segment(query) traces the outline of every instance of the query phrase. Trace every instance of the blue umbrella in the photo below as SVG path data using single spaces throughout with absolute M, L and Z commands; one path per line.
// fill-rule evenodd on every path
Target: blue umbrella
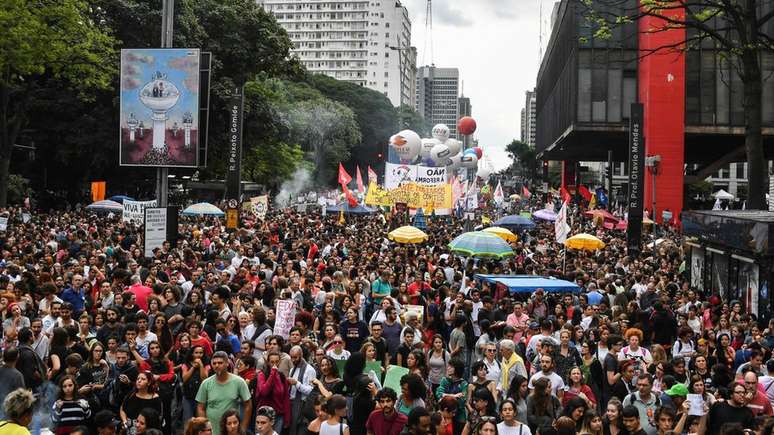
M 366 206 L 359 204 L 355 207 L 351 207 L 347 202 L 343 202 L 334 206 L 330 206 L 326 208 L 326 213 L 339 213 L 342 211 L 346 214 L 372 214 L 376 212 L 376 209 Z
M 181 214 L 184 216 L 217 216 L 221 217 L 225 215 L 223 211 L 217 207 L 211 204 L 204 202 L 194 204 L 186 208 Z
M 109 200 L 114 201 L 118 203 L 123 204 L 125 200 L 134 201 L 135 199 L 126 195 L 115 195 L 111 197 L 110 196 Z
M 513 230 L 519 231 L 521 230 L 534 228 L 536 226 L 534 222 L 530 219 L 526 217 L 518 215 L 511 215 L 504 217 L 494 223 L 494 226 L 504 227 Z

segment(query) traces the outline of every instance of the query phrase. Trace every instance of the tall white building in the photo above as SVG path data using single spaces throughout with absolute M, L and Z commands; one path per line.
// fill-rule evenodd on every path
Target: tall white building
M 450 130 L 450 137 L 458 139 L 456 126 L 459 115 L 459 70 L 455 68 L 440 68 L 432 66 L 423 66 L 418 69 L 416 91 L 416 110 L 431 126 L 442 123 L 447 125 Z
M 525 106 L 521 112 L 521 141 L 534 148 L 536 141 L 536 128 L 537 124 L 536 119 L 536 95 L 534 91 L 526 91 Z
M 274 15 L 278 22 L 287 32 L 294 46 L 292 52 L 310 72 L 328 75 L 339 80 L 347 81 L 379 91 L 389 98 L 394 106 L 404 105 L 414 106 L 416 74 L 416 49 L 411 46 L 411 22 L 406 8 L 397 0 L 256 0 L 259 4 Z

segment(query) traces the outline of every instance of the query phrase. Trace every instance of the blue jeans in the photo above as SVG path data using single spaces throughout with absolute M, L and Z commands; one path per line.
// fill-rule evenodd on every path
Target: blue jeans
M 182 422 L 188 422 L 192 418 L 196 416 L 197 406 L 197 402 L 192 399 L 182 398 Z

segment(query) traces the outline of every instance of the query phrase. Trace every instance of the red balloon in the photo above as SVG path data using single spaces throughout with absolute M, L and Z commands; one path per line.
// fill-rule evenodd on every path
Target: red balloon
M 483 150 L 479 147 L 475 147 L 473 148 L 472 148 L 475 152 L 479 160 L 480 159 L 481 159 L 483 154 Z
M 457 127 L 458 132 L 464 135 L 469 135 L 473 134 L 476 130 L 477 126 L 476 121 L 472 117 L 466 116 L 458 120 Z

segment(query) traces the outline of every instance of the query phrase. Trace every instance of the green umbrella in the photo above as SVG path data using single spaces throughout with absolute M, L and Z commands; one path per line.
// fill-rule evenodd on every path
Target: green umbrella
M 501 238 L 493 234 L 481 231 L 475 231 L 462 234 L 456 238 L 448 245 L 452 252 L 465 256 L 474 257 L 483 257 L 502 258 L 514 255 L 513 251 L 509 244 Z

